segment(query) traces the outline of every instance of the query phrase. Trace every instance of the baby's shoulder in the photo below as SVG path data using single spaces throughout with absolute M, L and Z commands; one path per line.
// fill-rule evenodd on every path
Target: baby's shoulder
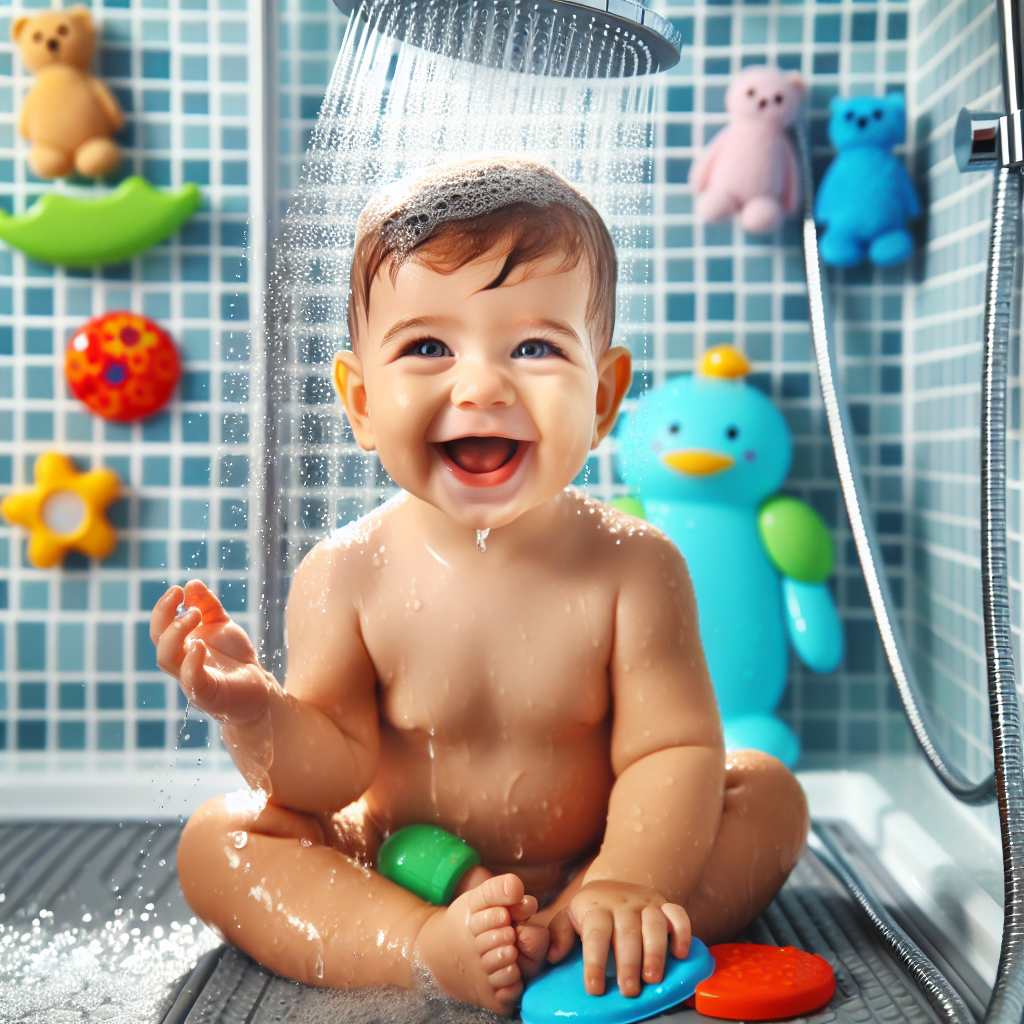
M 599 557 L 603 569 L 606 563 L 614 567 L 616 576 L 630 576 L 643 573 L 655 566 L 684 568 L 684 564 L 677 548 L 667 535 L 650 523 L 604 503 L 575 488 L 566 490 L 566 503 L 571 523 L 576 523 L 587 557 Z
M 393 520 L 396 502 L 389 501 L 372 512 L 338 528 L 320 541 L 305 555 L 296 573 L 295 582 L 322 586 L 330 583 L 332 588 L 342 584 L 348 589 L 358 589 L 361 583 L 386 556 L 393 531 Z

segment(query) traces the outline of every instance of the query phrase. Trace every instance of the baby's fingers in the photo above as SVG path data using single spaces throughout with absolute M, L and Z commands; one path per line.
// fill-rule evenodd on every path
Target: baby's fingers
M 619 988 L 623 995 L 631 997 L 639 995 L 640 987 L 641 964 L 643 955 L 643 946 L 640 914 L 635 908 L 617 911 L 614 918 L 614 939 L 616 974 Z
M 686 912 L 681 906 L 671 903 L 664 903 L 660 909 L 668 923 L 668 929 L 672 936 L 671 945 L 672 954 L 679 959 L 685 958 L 689 953 L 692 933 L 690 921 Z
M 178 607 L 182 602 L 184 593 L 181 587 L 173 586 L 167 590 L 154 606 L 151 616 L 150 629 L 150 636 L 155 647 L 165 630 L 176 617 Z
M 218 712 L 217 705 L 221 687 L 219 679 L 215 678 L 206 664 L 208 649 L 201 640 L 194 639 L 188 644 L 180 670 L 180 677 L 183 689 L 194 704 L 201 709 L 216 716 Z
M 548 963 L 558 963 L 568 954 L 575 944 L 576 940 L 576 932 L 570 919 L 567 909 L 561 909 L 549 923 L 550 942 L 547 954 Z
M 667 952 L 668 932 L 668 922 L 661 908 L 646 906 L 641 913 L 641 926 L 643 946 L 643 980 L 647 983 L 659 983 L 663 977 Z
M 183 615 L 173 620 L 162 632 L 157 641 L 157 663 L 161 670 L 172 676 L 180 678 L 180 670 L 186 655 L 185 641 L 187 637 L 201 622 L 201 615 L 196 609 L 190 609 Z
M 605 975 L 610 941 L 612 937 L 614 923 L 612 913 L 603 907 L 592 907 L 584 915 L 581 927 L 582 950 L 585 988 L 590 995 L 602 995 L 605 989 Z

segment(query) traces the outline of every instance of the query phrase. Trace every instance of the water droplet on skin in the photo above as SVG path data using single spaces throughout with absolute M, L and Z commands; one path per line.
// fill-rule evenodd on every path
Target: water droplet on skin
M 233 844 L 236 849 L 243 849 L 247 843 L 248 837 L 248 833 L 245 831 L 238 831 L 233 834 Z
M 422 606 L 420 600 L 418 599 L 414 599 L 411 605 L 413 611 L 417 611 L 421 609 Z
M 482 530 L 478 529 L 476 532 L 476 546 L 478 551 L 482 553 L 487 551 L 486 540 L 490 532 L 490 527 Z
M 322 980 L 324 975 L 324 966 L 322 956 L 318 953 L 314 968 L 314 973 L 319 980 Z
M 312 847 L 313 844 L 311 840 L 303 836 L 300 840 L 300 845 L 304 847 Z

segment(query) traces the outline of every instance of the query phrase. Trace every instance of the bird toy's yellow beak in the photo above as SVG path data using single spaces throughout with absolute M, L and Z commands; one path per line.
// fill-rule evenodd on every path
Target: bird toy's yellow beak
M 675 471 L 691 476 L 708 476 L 725 470 L 735 465 L 735 460 L 729 456 L 714 451 L 702 449 L 687 449 L 668 452 L 662 455 L 662 461 Z

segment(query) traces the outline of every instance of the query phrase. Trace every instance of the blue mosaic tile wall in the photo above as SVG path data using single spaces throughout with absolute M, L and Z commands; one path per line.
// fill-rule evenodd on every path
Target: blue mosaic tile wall
M 991 748 L 984 657 L 979 548 L 979 437 L 981 348 L 992 178 L 990 174 L 960 175 L 952 158 L 952 132 L 960 108 L 1002 110 L 998 33 L 994 6 L 977 0 L 925 1 L 917 9 L 913 156 L 929 198 L 928 239 L 913 300 L 912 325 L 906 353 L 908 485 L 912 490 L 912 521 L 908 526 L 912 555 L 910 614 L 913 652 L 930 696 L 941 738 L 957 761 L 976 778 L 991 769 Z M 1009 494 L 1008 500 L 1014 634 L 1019 656 L 1020 598 L 1020 353 L 1014 345 L 1010 394 L 1012 421 L 1008 447 Z
M 258 420 L 252 416 L 250 366 L 257 353 L 249 326 L 260 310 L 264 261 L 252 242 L 264 240 L 262 74 L 262 11 L 253 0 L 109 0 L 92 8 L 100 32 L 97 65 L 128 116 L 119 138 L 126 155 L 119 177 L 141 172 L 155 185 L 174 188 L 190 180 L 202 186 L 203 207 L 176 236 L 133 261 L 94 272 L 66 271 L 35 263 L 17 252 L 0 250 L 0 487 L 4 492 L 30 484 L 34 459 L 45 450 L 67 452 L 81 468 L 109 466 L 122 478 L 122 495 L 109 511 L 120 538 L 114 554 L 98 563 L 72 553 L 59 570 L 36 570 L 26 560 L 24 532 L 0 527 L 0 752 L 0 773 L 40 767 L 75 772 L 97 767 L 131 771 L 165 760 L 179 742 L 182 760 L 196 760 L 216 741 L 209 723 L 193 713 L 185 729 L 182 694 L 157 668 L 147 626 L 151 605 L 170 583 L 197 577 L 209 583 L 238 621 L 251 628 L 259 599 L 258 549 L 250 492 Z M 124 308 L 155 318 L 179 344 L 184 371 L 180 388 L 163 412 L 134 425 L 108 424 L 92 416 L 67 392 L 62 371 L 66 339 L 89 317 Z M 0 14 L 0 206 L 20 214 L 45 190 L 88 195 L 88 182 L 42 183 L 26 167 L 27 145 L 16 132 L 16 111 L 31 82 L 8 37 L 12 6 L 5 3 Z M 49 4 L 28 1 L 25 13 Z
M 157 590 L 194 572 L 219 587 L 244 625 L 257 631 L 260 542 L 255 486 L 260 352 L 258 317 L 267 247 L 292 194 L 345 24 L 328 0 L 281 0 L 264 16 L 251 0 L 121 0 L 94 9 L 105 28 L 102 68 L 131 114 L 124 138 L 133 166 L 161 184 L 200 179 L 205 207 L 181 235 L 128 266 L 81 277 L 32 265 L 17 254 L 0 253 L 0 489 L 23 483 L 33 456 L 51 445 L 70 452 L 85 465 L 113 464 L 127 482 L 116 512 L 123 542 L 111 560 L 44 573 L 25 566 L 20 533 L 0 530 L 1 719 L 8 766 L 35 758 L 143 758 L 172 746 L 182 714 L 170 685 L 156 673 L 141 631 Z M 825 128 L 831 96 L 906 90 L 913 117 L 908 159 L 929 205 L 926 257 L 904 270 L 834 273 L 831 286 L 844 377 L 886 566 L 948 738 L 968 766 L 986 758 L 979 684 L 976 533 L 976 373 L 989 183 L 957 178 L 950 161 L 949 130 L 959 104 L 992 94 L 997 80 L 988 2 L 837 1 L 661 5 L 688 43 L 682 62 L 658 83 L 655 121 L 655 238 L 644 270 L 636 275 L 633 315 L 620 325 L 646 384 L 690 371 L 707 346 L 730 341 L 748 353 L 756 382 L 780 404 L 795 435 L 795 460 L 787 489 L 815 505 L 833 529 L 839 552 L 836 591 L 849 649 L 840 671 L 822 678 L 794 666 L 784 712 L 804 740 L 806 763 L 907 748 L 907 737 L 886 672 L 843 516 L 812 363 L 801 249 L 795 224 L 769 239 L 747 237 L 736 227 L 697 224 L 685 178 L 695 152 L 725 121 L 724 94 L 730 73 L 762 60 L 800 71 L 808 87 L 806 109 L 817 175 L 830 157 Z M 161 318 L 182 346 L 188 376 L 167 414 L 130 429 L 106 427 L 85 415 L 60 385 L 60 349 L 69 332 L 90 314 L 124 306 Z M 18 211 L 44 187 L 28 178 L 13 111 L 28 81 L 7 43 L 0 48 L 0 200 Z M 607 449 L 588 468 L 588 486 L 604 497 L 623 491 Z M 189 743 L 211 740 L 201 727 Z

